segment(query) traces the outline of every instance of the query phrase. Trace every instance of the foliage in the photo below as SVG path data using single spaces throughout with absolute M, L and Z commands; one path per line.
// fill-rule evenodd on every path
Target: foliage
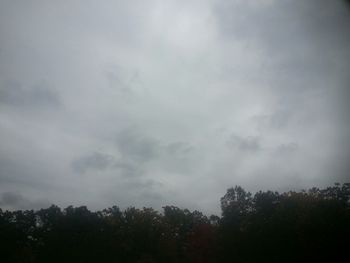
M 307 191 L 282 193 L 267 191 L 256 192 L 254 196 L 240 187 L 229 188 L 221 200 L 222 216 L 206 216 L 198 211 L 191 211 L 172 206 L 164 206 L 162 214 L 150 208 L 137 209 L 132 207 L 122 211 L 116 206 L 99 211 L 93 212 L 84 207 L 68 207 L 62 210 L 57 205 L 36 211 L 4 211 L 0 209 L 0 244 L 1 262 L 126 262 L 140 263 L 165 262 L 211 263 L 218 262 L 315 262 L 327 259 L 333 262 L 339 261 L 346 255 L 350 231 L 350 184 L 337 185 L 323 189 L 313 188 Z

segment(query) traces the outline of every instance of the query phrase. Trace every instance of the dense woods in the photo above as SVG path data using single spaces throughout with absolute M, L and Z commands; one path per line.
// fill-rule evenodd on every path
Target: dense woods
M 186 262 L 190 263 L 231 262 L 314 262 L 328 259 L 332 262 L 343 262 L 348 253 L 350 228 L 350 183 L 341 185 L 337 184 L 325 189 L 312 188 L 306 191 L 281 193 L 268 191 L 252 194 L 238 186 L 229 189 L 221 199 L 222 216 L 207 216 L 198 211 L 191 211 L 172 206 L 164 206 L 162 213 L 149 208 L 138 209 L 132 207 L 122 211 L 116 206 L 95 212 L 90 211 L 85 207 L 68 207 L 63 210 L 54 205 L 46 209 L 21 211 L 4 211 L 0 209 L 0 262 L 126 262 L 144 263 L 161 262 Z

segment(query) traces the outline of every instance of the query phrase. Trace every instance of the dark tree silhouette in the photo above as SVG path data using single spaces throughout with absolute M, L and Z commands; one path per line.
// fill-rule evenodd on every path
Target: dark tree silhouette
M 95 212 L 90 211 L 85 207 L 68 207 L 62 210 L 54 205 L 46 209 L 19 211 L 4 211 L 0 209 L 0 262 L 10 263 L 59 262 L 121 262 L 126 263 L 183 262 L 187 263 L 252 262 L 318 262 L 322 261 L 339 262 L 346 258 L 350 233 L 350 183 L 342 185 L 338 184 L 324 189 L 312 188 L 306 191 L 281 193 L 268 191 L 252 194 L 239 187 L 229 188 L 221 199 L 222 217 L 213 215 L 208 217 L 197 211 L 191 211 L 173 206 L 165 206 L 162 213 L 149 208 L 138 209 L 131 207 L 122 211 L 116 206 Z

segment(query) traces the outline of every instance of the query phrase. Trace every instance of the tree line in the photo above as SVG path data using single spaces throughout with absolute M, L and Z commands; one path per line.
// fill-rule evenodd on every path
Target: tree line
M 54 205 L 46 209 L 18 211 L 4 211 L 0 209 L 0 262 L 28 263 L 39 262 L 107 262 L 140 263 L 168 262 L 203 263 L 236 262 L 317 262 L 323 261 L 338 262 L 348 257 L 350 226 L 350 183 L 339 184 L 323 189 L 313 188 L 300 192 L 291 191 L 283 193 L 268 191 L 259 191 L 253 195 L 239 186 L 229 188 L 220 201 L 222 213 L 220 217 L 213 215 L 207 216 L 198 211 L 191 211 L 173 206 L 164 206 L 162 213 L 150 208 L 139 209 L 132 207 L 122 210 L 115 206 L 97 212 L 89 211 L 85 206 L 77 207 L 69 207 L 62 209 Z

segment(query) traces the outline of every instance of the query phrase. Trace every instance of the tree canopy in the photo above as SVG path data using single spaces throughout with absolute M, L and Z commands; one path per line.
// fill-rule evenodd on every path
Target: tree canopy
M 346 256 L 350 233 L 350 183 L 342 185 L 338 184 L 324 189 L 312 188 L 306 191 L 281 193 L 269 191 L 259 191 L 253 195 L 239 186 L 229 188 L 221 200 L 222 217 L 213 215 L 207 216 L 198 211 L 192 211 L 172 206 L 164 206 L 162 213 L 150 208 L 128 208 L 123 211 L 116 206 L 99 211 L 89 211 L 86 206 L 76 207 L 70 206 L 64 209 L 54 205 L 46 209 L 19 211 L 4 211 L 0 209 L 0 262 L 9 262 L 133 262 L 137 263 L 168 262 L 208 263 L 223 262 L 314 262 L 327 259 L 336 262 Z

